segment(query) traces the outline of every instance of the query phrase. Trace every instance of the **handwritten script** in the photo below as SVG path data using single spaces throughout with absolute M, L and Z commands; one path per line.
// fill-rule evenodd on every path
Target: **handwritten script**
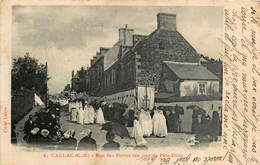
M 223 101 L 225 105 L 223 109 L 223 149 L 229 152 L 227 162 L 234 164 L 259 164 L 259 159 L 256 151 L 260 149 L 257 143 L 259 139 L 259 105 L 258 105 L 260 97 L 259 96 L 260 59 L 259 54 L 259 33 L 260 25 L 259 14 L 253 6 L 244 6 L 246 7 L 234 8 L 228 8 L 224 9 L 224 38 L 218 40 L 224 46 L 224 51 L 221 55 L 223 58 L 223 83 L 224 87 L 223 94 Z

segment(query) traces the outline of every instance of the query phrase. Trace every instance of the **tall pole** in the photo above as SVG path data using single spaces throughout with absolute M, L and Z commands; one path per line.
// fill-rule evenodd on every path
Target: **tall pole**
M 147 82 L 145 82 L 145 94 L 146 98 L 145 96 L 146 106 L 146 111 L 147 109 L 147 96 L 148 98 L 147 93 Z
M 47 84 L 48 78 L 48 68 L 47 61 L 45 66 L 46 68 L 46 91 L 45 104 L 46 112 L 47 110 L 47 106 L 48 92 L 48 88 Z

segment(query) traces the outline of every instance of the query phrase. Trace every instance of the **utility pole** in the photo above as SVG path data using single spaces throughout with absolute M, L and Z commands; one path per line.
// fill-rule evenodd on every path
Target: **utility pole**
M 48 68 L 47 61 L 45 66 L 46 68 L 46 91 L 45 104 L 46 112 L 47 110 L 47 106 L 48 92 L 48 88 L 47 84 L 48 78 Z
M 148 99 L 147 92 L 147 80 L 145 83 L 145 95 L 146 107 L 146 111 L 147 109 L 147 100 L 148 102 L 147 97 Z

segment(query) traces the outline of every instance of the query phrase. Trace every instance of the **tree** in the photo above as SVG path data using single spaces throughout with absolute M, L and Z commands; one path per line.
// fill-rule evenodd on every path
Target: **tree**
M 28 89 L 35 88 L 36 93 L 40 94 L 40 96 L 44 96 L 46 92 L 46 81 L 47 73 L 46 68 L 44 64 L 38 63 L 38 60 L 29 56 L 29 53 L 25 53 L 27 54 L 23 57 L 21 57 L 13 59 L 12 78 L 12 91 L 21 89 L 21 87 L 27 88 Z

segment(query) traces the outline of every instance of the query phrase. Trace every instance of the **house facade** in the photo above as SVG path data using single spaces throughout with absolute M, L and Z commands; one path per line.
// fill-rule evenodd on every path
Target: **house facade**
M 119 40 L 104 54 L 100 56 L 95 64 L 91 64 L 89 82 L 90 80 L 90 90 L 93 90 L 93 95 L 102 96 L 108 103 L 117 102 L 123 102 L 128 103 L 137 98 L 138 94 L 138 87 L 154 88 L 155 92 L 156 93 L 164 88 L 167 88 L 162 92 L 174 94 L 179 97 L 186 96 L 199 95 L 201 91 L 201 95 L 212 93 L 211 87 L 214 86 L 213 92 L 217 92 L 215 89 L 219 80 L 216 76 L 213 81 L 202 81 L 199 79 L 182 79 L 177 76 L 169 79 L 165 79 L 165 81 L 170 81 L 177 84 L 177 86 L 166 87 L 160 86 L 162 76 L 162 71 L 166 61 L 190 64 L 199 64 L 201 57 L 189 43 L 177 30 L 176 15 L 167 13 L 157 13 L 157 27 L 149 36 L 134 34 L 134 30 L 127 27 L 119 29 Z M 99 72 L 97 68 L 97 65 L 103 66 L 102 76 L 98 79 Z M 173 74 L 176 72 L 172 71 L 166 74 Z M 204 83 L 199 84 L 199 80 Z M 208 72 L 207 68 L 205 72 Z
M 198 96 L 202 95 L 209 96 L 213 96 L 219 93 L 219 78 L 208 70 L 206 67 L 202 66 L 198 63 L 178 63 L 170 61 L 165 61 L 163 64 L 162 68 L 162 72 L 158 91 L 161 92 L 170 93 L 178 97 L 193 96 Z

